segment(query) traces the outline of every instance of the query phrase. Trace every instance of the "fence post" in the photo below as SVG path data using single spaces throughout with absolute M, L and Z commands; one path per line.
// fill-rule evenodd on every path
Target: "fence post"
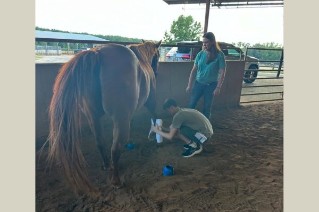
M 277 78 L 279 78 L 282 66 L 283 60 L 283 55 L 284 53 L 282 48 L 282 52 L 279 65 L 277 74 Z

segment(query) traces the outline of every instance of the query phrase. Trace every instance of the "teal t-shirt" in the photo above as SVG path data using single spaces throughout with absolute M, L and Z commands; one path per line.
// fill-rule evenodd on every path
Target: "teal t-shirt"
M 195 59 L 195 65 L 197 66 L 197 70 L 196 79 L 198 82 L 206 84 L 207 83 L 217 82 L 220 73 L 219 72 L 220 69 L 225 69 L 225 57 L 222 51 L 219 52 L 214 60 L 208 64 L 206 64 L 207 52 L 203 50 L 197 54 L 197 55 Z

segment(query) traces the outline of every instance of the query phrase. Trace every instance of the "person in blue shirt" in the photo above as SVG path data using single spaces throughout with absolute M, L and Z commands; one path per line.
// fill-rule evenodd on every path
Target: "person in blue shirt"
M 194 109 L 200 99 L 203 95 L 204 103 L 202 112 L 209 120 L 211 115 L 211 108 L 213 100 L 214 95 L 219 95 L 220 91 L 224 78 L 226 72 L 226 68 L 225 57 L 218 44 L 216 41 L 215 36 L 212 32 L 208 32 L 203 34 L 203 46 L 201 51 L 197 55 L 195 59 L 194 65 L 191 71 L 189 78 L 188 84 L 186 90 L 187 94 L 191 92 L 191 95 L 188 107 Z

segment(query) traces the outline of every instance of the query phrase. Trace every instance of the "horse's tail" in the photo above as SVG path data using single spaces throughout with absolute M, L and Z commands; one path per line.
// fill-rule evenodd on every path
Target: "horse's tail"
M 89 181 L 85 168 L 86 162 L 80 148 L 81 125 L 83 113 L 85 115 L 91 128 L 94 129 L 94 115 L 97 111 L 97 108 L 101 111 L 101 93 L 99 77 L 99 73 L 100 65 L 98 52 L 90 50 L 78 54 L 61 68 L 54 84 L 52 97 L 49 109 L 50 128 L 49 135 L 49 148 L 48 159 L 51 165 L 54 160 L 60 166 L 65 174 L 67 179 L 75 190 L 76 192 L 83 191 L 87 192 L 96 191 Z

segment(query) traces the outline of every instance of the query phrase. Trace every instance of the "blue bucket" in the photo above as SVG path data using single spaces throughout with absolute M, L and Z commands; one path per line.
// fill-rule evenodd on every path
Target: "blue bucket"
M 131 143 L 127 143 L 129 144 L 126 144 L 126 148 L 129 150 L 133 150 L 135 148 L 135 144 Z
M 164 176 L 170 176 L 174 175 L 174 168 L 170 165 L 165 165 L 162 170 L 163 177 Z

